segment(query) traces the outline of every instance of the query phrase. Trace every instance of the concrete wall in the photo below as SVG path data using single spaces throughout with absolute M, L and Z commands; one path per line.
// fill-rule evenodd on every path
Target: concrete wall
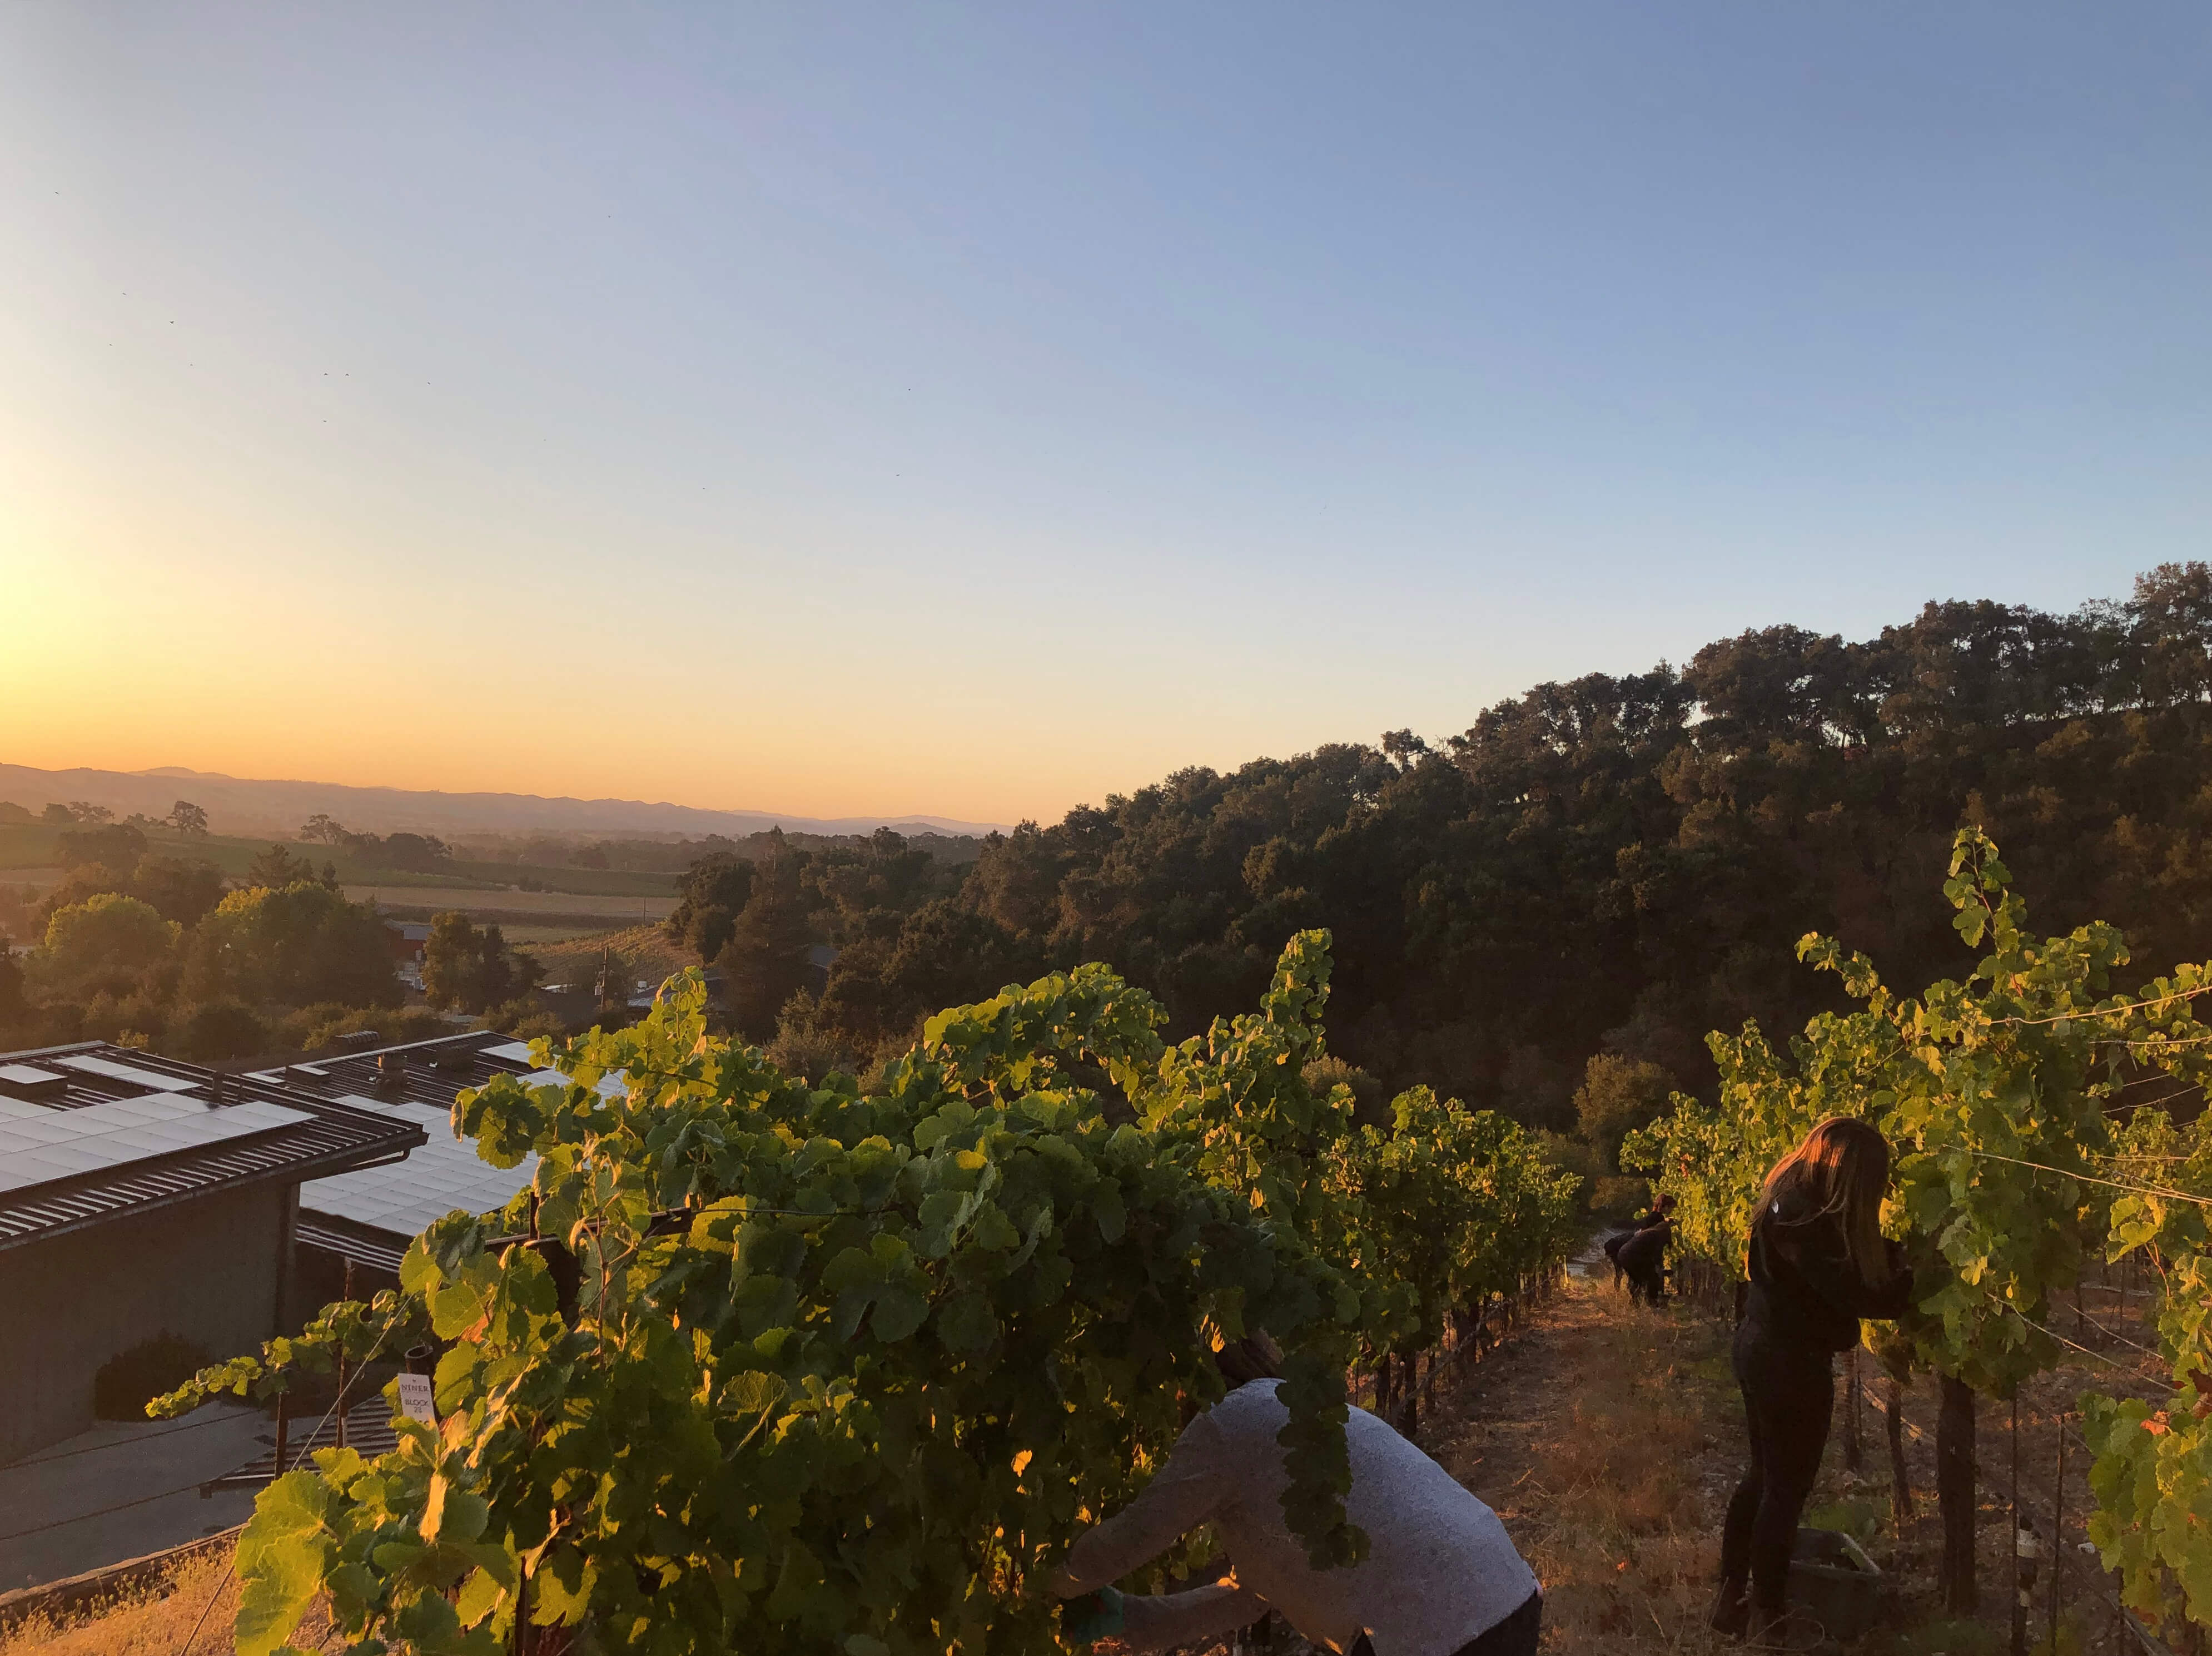
M 74 1233 L 0 1251 L 0 1462 L 11 1460 L 93 1427 L 94 1378 L 100 1367 L 125 1349 L 166 1330 L 198 1344 L 216 1361 L 253 1349 L 275 1331 L 290 1188 L 272 1184 L 215 1194 L 173 1207 L 108 1221 Z

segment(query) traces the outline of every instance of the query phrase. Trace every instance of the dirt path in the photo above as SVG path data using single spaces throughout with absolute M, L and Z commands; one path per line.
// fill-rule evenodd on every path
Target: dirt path
M 1423 1446 L 1495 1509 L 1547 1586 L 1546 1652 L 1605 1656 L 1741 1650 L 1703 1627 L 1717 1575 L 1722 1513 L 1744 1463 L 1742 1410 L 1728 1363 L 1729 1327 L 1710 1310 L 1680 1301 L 1660 1312 L 1634 1306 L 1602 1276 L 1571 1281 L 1496 1353 L 1451 1376 L 1419 1435 Z M 1836 1417 L 1806 1522 L 1851 1533 L 1892 1580 L 1893 1616 L 1853 1647 L 1866 1656 L 1997 1656 L 2010 1645 L 2012 1436 L 2008 1406 L 1988 1398 L 1979 1403 L 1978 1614 L 1966 1620 L 1946 1616 L 1933 1587 L 1942 1539 L 1933 1496 L 1936 1386 L 1924 1374 L 1904 1389 L 1904 1440 L 1913 1515 L 1900 1535 L 1892 1525 L 1890 1465 L 1881 1411 L 1861 1394 L 1858 1468 L 1844 1464 L 1850 1402 L 1840 1365 Z M 2054 1568 L 2057 1575 L 2058 1656 L 2136 1656 L 2142 1645 L 2121 1622 L 2111 1580 L 2083 1543 L 2089 1503 L 2081 1456 L 2061 1486 L 2055 1454 L 2075 1399 L 2086 1386 L 2129 1391 L 2145 1383 L 2113 1357 L 2137 1361 L 2115 1334 L 2110 1354 L 2081 1354 L 2022 1389 L 2019 1427 L 2021 1510 L 2046 1543 L 2027 1618 L 2027 1648 L 2050 1656 Z M 2094 1339 L 2100 1313 L 2110 1326 L 2124 1313 L 2117 1305 L 2093 1313 L 2084 1330 Z M 1862 1359 L 1869 1387 L 1879 1379 L 1871 1358 Z
M 1713 1656 L 1744 1649 L 1707 1631 L 1723 1509 L 1744 1464 L 1743 1412 L 1728 1361 L 1729 1325 L 1713 1309 L 1680 1300 L 1660 1311 L 1632 1306 L 1601 1264 L 1595 1278 L 1571 1278 L 1487 1356 L 1442 1374 L 1417 1434 L 1419 1444 L 1493 1508 L 1546 1586 L 1546 1656 Z M 1889 1460 L 1881 1411 L 1863 1400 L 1858 1418 L 1861 1465 L 1845 1464 L 1849 1403 L 1839 1367 L 1837 1416 L 1806 1522 L 1851 1533 L 1891 1580 L 1894 1615 L 1850 1647 L 1851 1656 L 2002 1656 L 2009 1644 L 2009 1409 L 1991 1399 L 1981 1402 L 1978 1616 L 1954 1620 L 1936 1604 L 1934 1584 L 1941 1537 L 1933 1495 L 1936 1385 L 1924 1374 L 1904 1390 L 1905 1461 L 1914 1515 L 1900 1536 L 1893 1529 Z M 2077 1457 L 2069 1472 L 2055 1550 L 2060 1579 L 2059 1656 L 2141 1656 L 2142 1644 L 2119 1621 L 2108 1577 L 2081 1548 L 2087 1511 L 2085 1469 Z M 2113 1342 L 2110 1352 L 2083 1355 L 2023 1388 L 2021 1418 L 2022 1510 L 2047 1537 L 2053 1529 L 2057 1443 L 2075 1399 L 2086 1386 L 2130 1390 L 2132 1377 L 2114 1364 L 2130 1348 Z M 2052 1564 L 2045 1559 L 2029 1614 L 2027 1648 L 2048 1656 Z M 2097 1318 L 2139 1335 L 2116 1306 L 2093 1306 L 2083 1333 L 2096 1338 Z M 1278 1633 L 1267 1656 L 1307 1656 L 1304 1641 Z M 1879 1371 L 1865 1358 L 1866 1383 L 1875 1385 Z
M 1679 1310 L 1659 1313 L 1632 1306 L 1603 1281 L 1572 1279 L 1501 1349 L 1459 1373 L 1419 1435 L 1425 1447 L 1496 1511 L 1547 1586 L 1547 1651 L 1587 1653 L 1705 1651 L 1715 1644 L 1702 1625 L 1716 1564 L 1720 1513 L 1739 1470 L 1740 1410 L 1726 1367 L 1723 1331 L 1713 1321 Z

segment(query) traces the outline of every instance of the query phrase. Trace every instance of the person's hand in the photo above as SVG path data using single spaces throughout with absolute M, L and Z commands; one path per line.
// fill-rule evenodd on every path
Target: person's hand
M 1123 1594 L 1109 1586 L 1061 1603 L 1061 1630 L 1064 1636 L 1073 1642 L 1086 1643 L 1120 1634 L 1124 1626 Z

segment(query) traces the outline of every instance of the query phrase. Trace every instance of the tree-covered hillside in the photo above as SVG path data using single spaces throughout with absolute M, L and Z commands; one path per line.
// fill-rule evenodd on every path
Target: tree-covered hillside
M 1958 970 L 1963 958 L 1935 890 L 1955 828 L 1978 822 L 2003 842 L 2021 886 L 2060 928 L 2097 916 L 2118 923 L 2153 961 L 2203 953 L 2212 907 L 2212 568 L 2192 563 L 2147 574 L 2126 603 L 2096 602 L 2065 616 L 1989 602 L 1942 602 L 1862 643 L 1778 625 L 1708 644 L 1685 667 L 1539 685 L 1436 744 L 1404 732 L 1220 774 L 1201 768 L 990 840 L 956 892 L 910 880 L 872 901 L 866 872 L 850 873 L 836 903 L 798 868 L 752 880 L 714 949 L 736 982 L 778 982 L 754 955 L 799 947 L 792 902 L 812 904 L 814 935 L 840 946 L 824 985 L 786 1012 L 785 1023 L 860 1056 L 908 1037 L 918 1015 L 1052 967 L 1103 959 L 1162 998 L 1178 1035 L 1255 997 L 1288 935 L 1325 925 L 1337 940 L 1333 1050 L 1396 1087 L 1416 1083 L 1564 1127 L 1593 1054 L 1653 1062 L 1692 1089 L 1712 1080 L 1702 1036 L 1756 1015 L 1770 1028 L 1802 1022 L 1823 989 L 1794 964 L 1796 939 L 1818 928 L 1911 982 Z

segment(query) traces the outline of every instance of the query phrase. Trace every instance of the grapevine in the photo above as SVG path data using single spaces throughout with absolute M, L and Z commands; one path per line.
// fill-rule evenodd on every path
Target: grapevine
M 2212 1624 L 2212 1550 L 2201 1529 L 2212 1466 L 2193 1385 L 2212 1365 L 2208 1347 L 2203 1208 L 2112 1172 L 2154 1154 L 2167 1181 L 2195 1178 L 2212 1190 L 2212 1148 L 2178 1150 L 2157 1112 L 2143 1111 L 2117 1137 L 2111 1123 L 2128 1086 L 2154 1068 L 2194 1087 L 2206 1078 L 2208 1032 L 2193 1010 L 2212 985 L 2212 967 L 2185 965 L 2128 996 L 2111 994 L 2111 977 L 2130 957 L 2118 931 L 2098 922 L 2059 937 L 2033 938 L 1995 846 L 1977 829 L 1959 834 L 1946 888 L 1963 940 L 1984 952 L 1966 979 L 1934 983 L 1916 1000 L 1890 991 L 1865 959 L 1815 935 L 1802 941 L 1799 957 L 1839 975 L 1859 1009 L 1817 1017 L 1780 1053 L 1755 1026 L 1709 1038 L 1722 1078 L 1717 1103 L 1677 1096 L 1672 1113 L 1631 1141 L 1623 1160 L 1651 1171 L 1657 1189 L 1675 1196 L 1681 1245 L 1736 1273 L 1761 1178 L 1817 1122 L 1833 1114 L 1871 1119 L 1899 1156 L 1884 1228 L 1904 1240 L 1915 1269 L 1917 1306 L 1898 1325 L 1908 1358 L 1957 1385 L 2003 1397 L 2057 1360 L 2062 1348 L 2047 1327 L 2053 1295 L 2077 1281 L 2087 1247 L 2100 1245 L 2109 1259 L 2143 1248 L 2160 1261 L 2166 1288 L 2160 1329 L 2185 1408 L 2153 1418 L 2147 1405 L 2091 1395 L 2082 1400 L 2100 1508 L 2090 1531 L 2138 1608 L 2158 1612 L 2164 1605 L 2163 1570 L 2179 1575 L 2191 1616 Z
M 1346 1519 L 1345 1376 L 1366 1334 L 1408 1306 L 1413 1339 L 1445 1303 L 1559 1257 L 1572 1193 L 1515 1129 L 1421 1096 L 1401 1099 L 1393 1135 L 1353 1135 L 1347 1096 L 1307 1087 L 1328 982 L 1326 934 L 1302 934 L 1287 947 L 1261 1009 L 1170 1047 L 1157 1004 L 1101 966 L 1087 966 L 942 1014 L 867 1092 L 844 1076 L 810 1088 L 748 1048 L 709 1036 L 698 974 L 672 980 L 643 1024 L 549 1049 L 565 1084 L 531 1086 L 508 1076 L 459 1097 L 454 1122 L 498 1165 L 539 1157 L 533 1184 L 502 1213 L 441 1220 L 410 1248 L 384 1318 L 417 1318 L 446 1349 L 434 1373 L 438 1424 L 398 1422 L 398 1447 L 377 1460 L 328 1450 L 264 1492 L 241 1543 L 240 1652 L 276 1652 L 318 1592 L 362 1647 L 484 1653 L 518 1643 L 518 1623 L 642 1651 L 702 1652 L 747 1644 L 855 1656 L 1051 1648 L 1054 1609 L 1043 1583 L 1076 1534 L 1133 1496 L 1175 1440 L 1187 1408 L 1220 1393 L 1209 1346 L 1264 1325 L 1288 1349 L 1285 1516 L 1322 1568 L 1359 1557 L 1365 1540 Z M 369 1307 L 203 1375 L 161 1405 L 174 1413 L 222 1389 L 264 1391 L 328 1357 Z M 1445 1249 L 1403 1267 L 1376 1244 L 1418 1229 L 1351 1168 L 1388 1166 L 1411 1180 L 1396 1197 L 1442 1202 L 1422 1238 Z M 1418 1172 L 1432 1134 L 1455 1170 L 1440 1182 Z

